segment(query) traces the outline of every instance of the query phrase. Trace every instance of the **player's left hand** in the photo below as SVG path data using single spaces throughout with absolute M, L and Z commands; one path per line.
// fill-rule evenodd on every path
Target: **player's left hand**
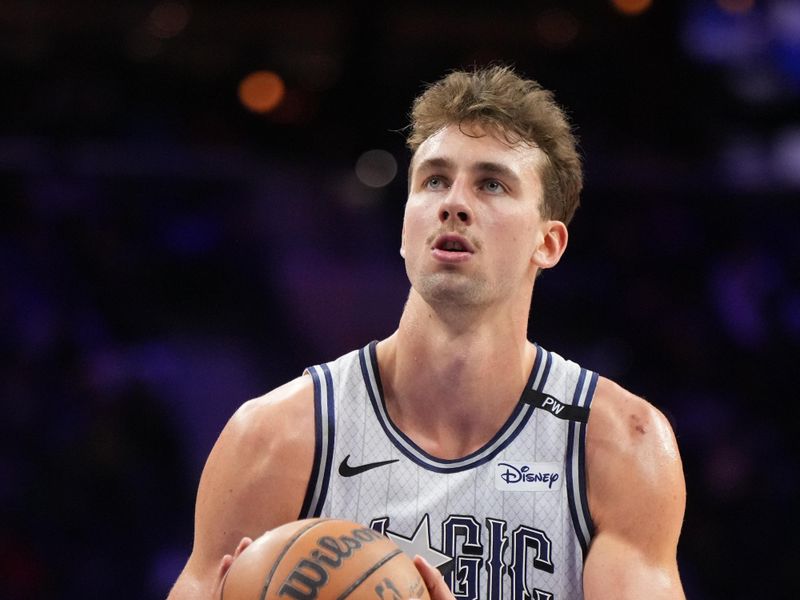
M 428 589 L 431 600 L 456 600 L 449 589 L 440 571 L 432 566 L 422 556 L 415 556 L 414 563 L 421 575 L 425 584 Z

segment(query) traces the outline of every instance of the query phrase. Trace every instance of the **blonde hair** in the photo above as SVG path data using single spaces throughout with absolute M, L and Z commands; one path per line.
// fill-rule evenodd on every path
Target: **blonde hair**
M 411 114 L 411 129 L 407 139 L 408 146 L 414 153 L 426 139 L 447 125 L 478 124 L 501 136 L 511 145 L 526 143 L 539 148 L 546 157 L 540 174 L 544 188 L 542 212 L 544 218 L 570 222 L 579 204 L 579 198 L 583 183 L 582 167 L 575 136 L 564 112 L 556 103 L 552 93 L 533 80 L 523 79 L 507 66 L 492 66 L 471 71 L 455 71 L 431 85 L 414 101 Z

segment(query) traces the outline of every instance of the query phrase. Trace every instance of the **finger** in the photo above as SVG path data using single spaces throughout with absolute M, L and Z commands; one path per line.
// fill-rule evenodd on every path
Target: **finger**
M 439 599 L 450 598 L 449 590 L 440 571 L 434 567 L 422 557 L 418 555 L 414 557 L 414 563 L 420 573 L 432 599 L 434 600 Z
M 243 537 L 239 543 L 233 555 L 234 559 L 238 557 L 251 543 L 252 545 L 252 539 L 248 537 Z
M 235 550 L 233 555 L 229 554 L 224 555 L 220 562 L 218 569 L 218 578 L 223 578 L 237 557 L 254 541 L 248 537 L 243 537 L 240 541 Z
M 234 557 L 230 554 L 226 554 L 222 559 L 219 566 L 218 571 L 218 579 L 221 579 L 227 572 L 234 561 Z

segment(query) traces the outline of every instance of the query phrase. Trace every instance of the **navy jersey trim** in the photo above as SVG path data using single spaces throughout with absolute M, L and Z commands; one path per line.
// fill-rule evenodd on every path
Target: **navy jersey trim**
M 594 525 L 589 508 L 587 491 L 585 458 L 586 450 L 586 439 L 587 423 L 581 423 L 579 431 L 579 486 L 581 502 L 581 506 L 588 529 L 589 539 L 594 536 Z M 598 379 L 598 373 L 590 372 L 590 380 L 588 384 L 588 388 L 581 404 L 588 412 L 593 399 Z
M 359 360 L 363 377 L 374 412 L 381 427 L 389 439 L 401 453 L 415 463 L 428 470 L 441 473 L 454 473 L 477 467 L 491 460 L 513 441 L 526 425 L 535 411 L 535 407 L 520 401 L 506 422 L 486 445 L 465 457 L 454 459 L 441 459 L 431 455 L 419 447 L 405 434 L 393 424 L 386 409 L 377 361 L 377 342 L 373 341 L 359 351 Z M 536 358 L 526 388 L 531 387 L 541 390 L 545 385 L 552 361 L 550 353 L 537 346 Z
M 320 387 L 318 384 L 318 375 L 315 368 L 311 367 L 305 371 L 312 377 L 314 394 L 314 412 L 315 434 L 314 454 L 312 467 L 306 491 L 298 519 L 302 519 L 309 516 L 309 509 L 315 495 L 316 484 L 318 480 L 321 460 L 322 445 L 321 441 L 322 437 L 322 423 L 320 405 Z
M 308 485 L 299 518 L 319 517 L 326 498 L 329 485 L 333 455 L 335 435 L 335 419 L 334 398 L 331 374 L 328 365 L 313 366 L 306 370 L 312 376 L 314 391 L 315 433 L 314 458 Z
M 531 387 L 537 391 L 542 392 L 544 391 L 544 385 L 547 381 L 547 378 L 550 374 L 550 369 L 553 365 L 553 355 L 538 344 L 534 344 L 536 347 L 536 360 L 533 364 L 533 373 L 536 373 L 540 369 L 542 364 L 544 365 L 544 370 L 537 375 L 537 380 L 533 380 Z
M 325 440 L 326 454 L 323 477 L 318 503 L 314 513 L 314 517 L 319 517 L 327 496 L 332 469 L 334 452 L 336 427 L 335 420 L 335 414 L 334 391 L 332 377 L 329 366 L 326 364 L 321 365 L 324 375 L 327 393 L 326 403 L 327 423 L 327 439 Z
M 570 421 L 568 427 L 566 466 L 567 470 L 567 492 L 570 513 L 575 531 L 585 557 L 594 531 L 594 527 L 589 510 L 586 489 L 585 462 L 585 450 L 586 422 L 576 421 Z M 588 411 L 595 391 L 598 375 L 585 369 L 581 369 L 572 402 L 574 406 L 584 407 Z

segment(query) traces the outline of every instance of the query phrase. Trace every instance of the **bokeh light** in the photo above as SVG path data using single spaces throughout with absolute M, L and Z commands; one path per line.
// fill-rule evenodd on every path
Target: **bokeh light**
M 743 14 L 749 12 L 754 6 L 754 0 L 717 0 L 717 4 L 722 11 L 733 14 Z
M 188 24 L 190 16 L 190 9 L 188 4 L 184 2 L 173 0 L 169 0 L 158 4 L 153 8 L 148 17 L 146 27 L 147 31 L 154 37 L 161 39 L 167 39 L 172 38 L 178 35 L 185 29 Z
M 620 12 L 626 15 L 638 15 L 646 11 L 652 5 L 652 0 L 612 0 L 613 6 Z
M 239 83 L 238 93 L 239 99 L 248 110 L 258 113 L 266 113 L 276 108 L 285 96 L 285 84 L 279 75 L 271 71 L 256 71 L 249 74 Z
M 543 11 L 537 18 L 535 24 L 535 30 L 537 35 L 537 39 L 545 46 L 556 49 L 561 48 L 565 48 L 575 41 L 579 31 L 579 23 L 573 14 L 565 10 L 556 8 Z
M 392 154 L 384 150 L 368 150 L 360 156 L 356 162 L 356 176 L 360 182 L 369 187 L 384 187 L 390 184 L 397 173 L 397 162 Z
M 393 155 L 385 150 L 375 149 L 364 152 L 357 160 L 355 168 L 356 176 L 364 185 L 375 188 L 385 187 L 393 180 L 397 172 L 397 163 Z

